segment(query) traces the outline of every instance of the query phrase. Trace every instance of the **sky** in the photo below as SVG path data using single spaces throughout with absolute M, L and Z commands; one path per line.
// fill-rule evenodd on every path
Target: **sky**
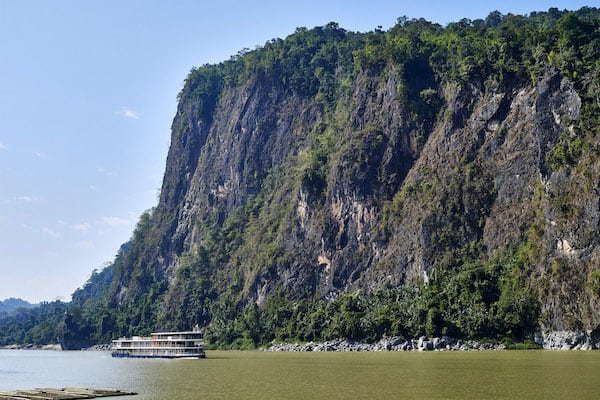
M 336 21 L 345 30 L 367 32 L 380 26 L 387 29 L 394 25 L 398 17 L 421 18 L 444 25 L 464 18 L 483 19 L 492 11 L 525 15 L 532 11 L 544 11 L 551 7 L 574 10 L 584 6 L 599 6 L 591 1 L 463 1 L 307 0 L 297 1 L 163 0 L 0 0 L 0 299 L 19 297 L 31 302 L 69 300 L 72 293 L 84 284 L 94 269 L 100 269 L 112 261 L 121 244 L 130 238 L 140 214 L 157 204 L 170 138 L 170 126 L 177 107 L 176 97 L 191 68 L 226 60 L 243 49 L 252 49 L 274 38 L 284 38 L 298 27 L 310 28 Z

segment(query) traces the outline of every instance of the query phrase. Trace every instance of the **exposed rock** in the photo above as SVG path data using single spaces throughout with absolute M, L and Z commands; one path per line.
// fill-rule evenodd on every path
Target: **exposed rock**
M 112 349 L 112 344 L 98 344 L 81 350 L 92 351 L 111 351 Z
M 598 242 L 598 235 L 574 236 L 576 221 L 560 220 L 552 201 L 536 199 L 536 189 L 545 181 L 550 198 L 570 179 L 546 165 L 546 156 L 561 135 L 571 130 L 582 103 L 572 84 L 550 68 L 535 86 L 521 81 L 504 87 L 494 82 L 446 85 L 442 94 L 447 110 L 443 117 L 431 122 L 431 130 L 422 148 L 412 146 L 416 133 L 407 121 L 407 109 L 395 99 L 396 76 L 391 71 L 385 82 L 359 75 L 352 87 L 353 96 L 341 102 L 353 123 L 337 127 L 337 134 L 346 144 L 338 150 L 341 158 L 332 164 L 320 193 L 304 181 L 297 193 L 267 200 L 276 203 L 292 201 L 291 214 L 295 221 L 282 231 L 277 244 L 284 258 L 271 269 L 244 267 L 253 253 L 242 249 L 225 268 L 231 275 L 243 273 L 242 289 L 248 301 L 262 306 L 279 283 L 290 294 L 321 293 L 402 285 L 427 280 L 433 267 L 442 259 L 447 250 L 440 240 L 440 231 L 448 232 L 451 241 L 462 243 L 481 241 L 489 256 L 508 245 L 522 242 L 536 217 L 544 211 L 553 223 L 545 227 L 547 258 L 539 260 L 539 279 L 548 274 L 556 257 L 568 257 L 566 264 L 588 270 L 593 267 L 585 252 L 577 250 Z M 165 188 L 159 207 L 177 210 L 173 244 L 163 248 L 169 252 L 167 272 L 176 267 L 177 255 L 204 243 L 206 237 L 193 226 L 218 214 L 222 220 L 259 191 L 269 171 L 284 165 L 293 168 L 295 161 L 291 155 L 306 152 L 307 129 L 326 120 L 321 108 L 304 97 L 288 94 L 268 80 L 258 80 L 224 91 L 211 120 L 189 129 L 197 146 L 173 144 L 168 159 L 178 159 L 181 151 L 192 167 L 180 192 L 171 192 L 178 197 L 167 200 Z M 543 322 L 546 329 L 562 329 L 568 315 L 577 315 L 592 330 L 600 321 L 600 315 L 593 306 L 590 314 L 571 306 L 589 301 L 584 281 L 572 281 L 573 290 L 563 290 L 564 283 L 556 280 L 543 281 L 556 289 L 540 293 L 540 302 L 549 310 L 550 320 Z M 419 187 L 428 181 L 436 188 L 427 195 L 419 194 L 408 198 L 399 213 L 388 216 L 389 240 L 381 241 L 374 228 L 382 222 L 381 190 L 390 195 L 403 188 Z M 587 202 L 584 226 L 592 233 L 600 218 L 597 205 L 600 193 L 587 191 L 583 198 Z M 476 165 L 480 172 L 476 187 L 463 192 L 465 164 Z M 393 172 L 396 179 L 392 185 L 377 187 L 375 176 L 383 171 Z M 457 198 L 461 217 L 457 221 L 442 207 Z M 166 169 L 165 183 L 181 180 L 181 168 Z M 432 345 L 424 342 L 406 344 L 412 348 L 426 350 Z M 179 113 L 173 126 L 179 126 L 190 115 Z M 362 165 L 356 154 L 368 154 L 369 163 Z M 296 140 L 289 132 L 304 132 L 304 140 Z M 341 165 L 358 165 L 352 175 Z M 361 142 L 355 139 L 359 128 Z M 314 350 L 329 350 L 325 345 Z
M 505 345 L 498 343 L 483 343 L 476 341 L 469 341 L 465 342 L 445 336 L 441 337 L 430 338 L 423 336 L 417 339 L 405 340 L 397 337 L 389 338 L 384 338 L 377 342 L 369 344 L 363 341 L 340 340 L 328 341 L 319 343 L 311 342 L 304 344 L 274 344 L 267 348 L 260 349 L 263 351 L 280 352 L 308 352 L 312 351 L 319 352 L 359 352 L 406 351 L 463 351 L 486 350 L 505 350 Z
M 597 344 L 593 343 L 592 338 L 587 333 L 580 331 L 554 331 L 545 333 L 535 339 L 544 349 L 551 350 L 585 350 L 598 349 Z

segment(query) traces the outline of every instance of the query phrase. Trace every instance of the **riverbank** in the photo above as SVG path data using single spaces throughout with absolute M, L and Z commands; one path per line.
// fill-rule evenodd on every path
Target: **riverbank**
M 264 351 L 277 352 L 281 351 L 300 352 L 370 352 L 397 351 L 464 351 L 487 350 L 505 350 L 506 346 L 501 343 L 486 342 L 471 340 L 465 341 L 444 336 L 440 338 L 436 337 L 430 338 L 423 336 L 417 339 L 405 340 L 398 338 L 384 338 L 375 343 L 367 343 L 363 341 L 343 340 L 337 340 L 322 342 L 310 342 L 303 344 L 275 344 L 267 348 L 260 349 Z
M 38 345 L 30 344 L 24 345 L 20 345 L 14 344 L 12 345 L 0 346 L 0 350 L 46 350 L 59 351 L 63 350 L 60 344 Z M 85 351 L 108 351 L 112 350 L 112 344 L 100 344 L 98 345 L 94 345 L 90 347 L 84 348 L 78 350 Z
M 533 341 L 522 343 L 517 342 L 505 344 L 500 342 L 456 339 L 446 336 L 429 338 L 425 336 L 415 339 L 406 340 L 397 337 L 383 338 L 375 343 L 367 343 L 363 341 L 343 340 L 344 339 L 322 342 L 310 342 L 302 344 L 297 343 L 289 344 L 275 344 L 259 350 L 265 351 L 316 352 L 332 352 L 387 351 L 469 351 L 490 350 L 494 351 L 510 349 L 529 349 L 562 350 L 566 351 L 573 350 L 589 350 L 600 349 L 600 340 L 594 340 L 587 334 L 583 332 L 565 331 L 556 331 L 536 335 Z
M 530 350 L 535 349 L 568 351 L 569 350 L 580 350 L 584 351 L 600 349 L 600 338 L 588 334 L 584 332 L 572 331 L 553 331 L 544 334 L 540 333 L 536 334 L 533 341 L 523 342 L 503 342 L 484 340 L 465 340 L 453 338 L 446 336 L 429 338 L 425 336 L 415 339 L 405 340 L 398 337 L 381 338 L 377 343 L 370 343 L 360 340 L 352 340 L 342 339 L 320 342 L 296 343 L 281 343 L 259 348 L 258 351 L 275 352 L 372 352 L 397 351 L 469 351 L 490 350 L 494 351 L 505 350 Z M 29 344 L 27 345 L 12 345 L 0 346 L 0 350 L 61 350 L 60 344 L 40 345 Z M 78 349 L 82 351 L 112 351 L 112 344 L 109 343 Z
M 61 348 L 60 344 L 38 345 L 31 344 L 23 345 L 18 345 L 14 344 L 12 345 L 0 346 L 0 350 L 52 350 L 54 351 L 61 350 Z

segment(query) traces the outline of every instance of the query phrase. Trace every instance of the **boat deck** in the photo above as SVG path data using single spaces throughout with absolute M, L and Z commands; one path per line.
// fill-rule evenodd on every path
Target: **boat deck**
M 138 393 L 112 389 L 98 388 L 78 388 L 71 387 L 62 389 L 50 388 L 38 388 L 30 390 L 19 390 L 7 392 L 0 392 L 0 400 L 55 400 L 78 399 L 90 399 L 103 397 L 120 396 L 135 395 Z

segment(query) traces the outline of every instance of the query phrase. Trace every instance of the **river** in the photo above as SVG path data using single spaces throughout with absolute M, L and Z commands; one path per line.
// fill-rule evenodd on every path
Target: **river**
M 25 350 L 0 350 L 0 390 L 32 389 L 38 387 L 107 387 L 138 392 L 138 396 L 117 397 L 123 399 L 369 399 L 587 399 L 600 398 L 600 352 L 501 351 L 465 352 L 337 353 L 270 353 L 260 352 L 208 351 L 206 360 L 159 360 L 113 359 L 108 352 L 72 352 Z

